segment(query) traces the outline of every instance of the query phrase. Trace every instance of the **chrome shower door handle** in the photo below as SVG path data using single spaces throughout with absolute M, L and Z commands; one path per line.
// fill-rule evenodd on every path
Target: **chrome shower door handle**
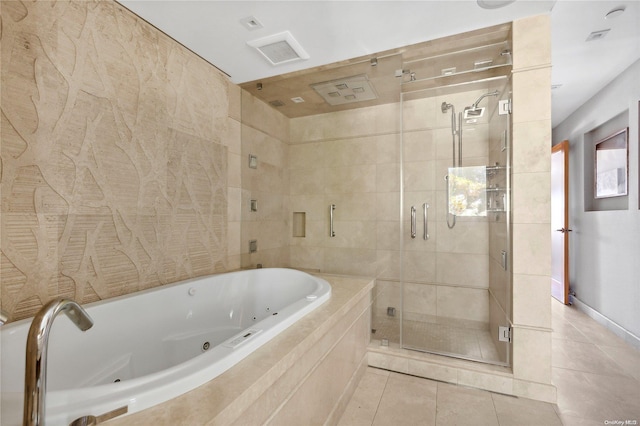
M 411 209 L 411 238 L 414 239 L 416 238 L 416 210 L 415 206 L 412 206 Z
M 330 217 L 330 231 L 329 236 L 331 237 L 335 237 L 334 224 L 334 211 L 336 207 L 336 205 L 335 204 L 331 204 L 329 209 Z
M 423 207 L 423 225 L 424 229 L 423 233 L 423 237 L 424 241 L 429 239 L 428 228 L 428 214 L 429 204 L 424 202 Z

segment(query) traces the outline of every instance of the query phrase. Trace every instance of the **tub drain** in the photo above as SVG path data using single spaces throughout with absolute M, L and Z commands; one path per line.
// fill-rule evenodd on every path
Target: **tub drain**
M 118 378 L 114 380 L 114 383 L 117 383 L 121 381 L 122 380 Z
M 202 349 L 203 351 L 207 351 L 210 347 L 210 342 L 207 341 L 202 344 Z

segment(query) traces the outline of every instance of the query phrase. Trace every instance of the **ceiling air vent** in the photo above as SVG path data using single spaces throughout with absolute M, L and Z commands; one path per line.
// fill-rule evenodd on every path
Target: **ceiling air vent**
M 255 48 L 274 66 L 300 60 L 307 60 L 309 56 L 294 38 L 288 30 L 287 31 L 247 42 L 248 45 Z

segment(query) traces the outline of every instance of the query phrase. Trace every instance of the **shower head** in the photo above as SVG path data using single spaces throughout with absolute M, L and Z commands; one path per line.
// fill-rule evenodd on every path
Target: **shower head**
M 484 107 L 480 108 L 479 109 L 478 105 L 483 98 L 490 96 L 497 96 L 501 93 L 498 90 L 484 94 L 477 99 L 473 104 L 473 105 L 464 109 L 464 119 L 478 118 L 482 117 L 484 113 L 485 109 Z
M 478 107 L 479 102 L 486 97 L 491 96 L 497 96 L 501 93 L 497 90 L 495 91 L 484 94 L 478 98 L 470 108 L 472 110 L 476 110 Z

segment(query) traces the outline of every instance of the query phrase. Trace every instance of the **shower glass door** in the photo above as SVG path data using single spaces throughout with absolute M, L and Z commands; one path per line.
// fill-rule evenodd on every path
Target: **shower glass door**
M 404 84 L 401 97 L 400 220 L 401 283 L 400 347 L 500 365 L 510 364 L 510 344 L 498 338 L 508 339 L 511 320 L 510 225 L 510 114 L 499 114 L 499 101 L 511 99 L 510 81 L 505 76 L 464 84 L 410 91 Z

